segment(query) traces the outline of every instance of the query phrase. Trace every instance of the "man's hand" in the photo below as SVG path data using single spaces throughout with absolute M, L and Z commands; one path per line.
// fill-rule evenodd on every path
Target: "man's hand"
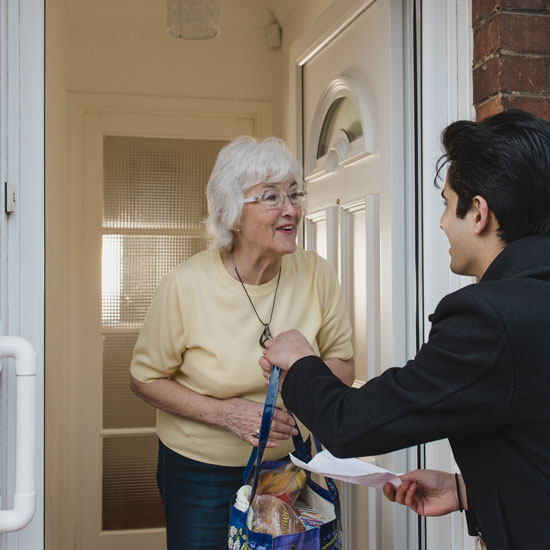
M 265 378 L 268 379 L 273 365 L 280 367 L 284 371 L 288 371 L 295 362 L 303 357 L 313 355 L 317 355 L 307 340 L 301 333 L 296 330 L 290 330 L 280 334 L 274 339 L 265 341 L 266 350 L 263 356 L 258 360 Z
M 383 488 L 384 495 L 392 502 L 397 502 L 406 506 L 421 516 L 441 516 L 459 510 L 456 482 L 454 474 L 433 470 L 415 470 L 399 477 L 403 483 L 397 489 L 390 483 L 386 483 Z M 465 510 L 467 509 L 466 492 L 462 476 L 459 475 L 462 502 Z

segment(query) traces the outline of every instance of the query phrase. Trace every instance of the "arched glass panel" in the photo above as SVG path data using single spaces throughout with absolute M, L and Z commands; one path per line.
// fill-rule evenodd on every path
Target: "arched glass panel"
M 352 142 L 363 136 L 363 131 L 358 111 L 353 101 L 348 97 L 342 97 L 335 100 L 330 107 L 324 120 L 321 130 L 316 158 L 318 159 L 326 155 L 333 136 L 339 130 L 345 132 L 350 142 Z

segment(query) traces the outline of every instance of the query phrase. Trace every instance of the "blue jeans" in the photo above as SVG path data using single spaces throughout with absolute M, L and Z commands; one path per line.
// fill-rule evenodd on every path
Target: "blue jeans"
M 243 483 L 244 467 L 225 467 L 198 462 L 187 458 L 171 450 L 159 440 L 157 482 L 164 505 L 166 520 L 167 550 L 227 550 L 229 510 L 231 498 Z

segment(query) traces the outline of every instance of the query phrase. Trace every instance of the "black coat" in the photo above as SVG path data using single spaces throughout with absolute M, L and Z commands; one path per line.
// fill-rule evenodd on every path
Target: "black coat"
M 428 341 L 404 368 L 391 368 L 359 389 L 350 388 L 335 377 L 318 357 L 300 359 L 287 374 L 282 389 L 284 402 L 336 457 L 348 457 L 380 454 L 448 437 L 467 487 L 470 534 L 480 531 L 489 550 L 548 550 L 550 546 L 550 236 L 532 236 L 510 243 L 492 263 L 479 283 L 465 287 L 445 297 L 431 317 L 432 326 Z

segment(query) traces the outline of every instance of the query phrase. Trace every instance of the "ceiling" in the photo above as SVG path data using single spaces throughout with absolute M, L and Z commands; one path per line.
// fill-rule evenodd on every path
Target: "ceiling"
M 77 16 L 97 18 L 118 19 L 125 21 L 129 24 L 133 21 L 141 19 L 155 19 L 164 20 L 166 16 L 166 0 L 92 0 L 64 0 L 69 13 Z M 221 19 L 223 24 L 242 26 L 264 26 L 275 20 L 282 25 L 289 15 L 295 5 L 300 0 L 221 0 Z
M 281 24 L 285 21 L 294 6 L 299 0 L 222 0 L 221 8 L 222 12 L 226 10 L 229 11 L 247 9 L 251 11 L 260 9 L 269 11 L 274 18 Z
M 257 0 L 264 2 L 275 18 L 281 25 L 285 21 L 288 15 L 298 0 Z

